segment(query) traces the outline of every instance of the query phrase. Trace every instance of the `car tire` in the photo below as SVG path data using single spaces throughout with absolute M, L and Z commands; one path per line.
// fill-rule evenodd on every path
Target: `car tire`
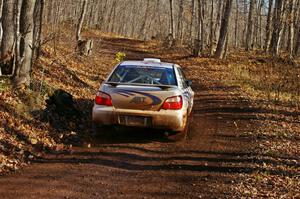
M 178 136 L 183 139 L 187 139 L 186 138 L 188 134 L 189 128 L 189 122 L 190 122 L 188 118 L 191 116 L 187 116 L 185 119 L 185 126 L 183 130 L 179 131 L 175 131 L 169 132 L 169 136 L 177 135 L 176 136 L 176 137 Z
M 185 140 L 187 138 L 189 130 L 189 122 L 187 119 L 185 127 L 182 131 L 177 132 L 177 133 L 181 138 Z

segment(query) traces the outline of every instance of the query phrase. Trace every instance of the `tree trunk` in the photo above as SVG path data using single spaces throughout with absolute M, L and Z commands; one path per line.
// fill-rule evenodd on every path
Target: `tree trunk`
M 16 76 L 19 74 L 19 69 L 22 62 L 21 56 L 20 53 L 20 43 L 22 35 L 21 36 L 20 29 L 20 20 L 21 10 L 23 2 L 23 0 L 17 0 L 15 1 L 14 16 L 14 25 L 15 41 L 14 58 L 14 64 L 13 71 L 13 75 Z
M 12 74 L 13 66 L 14 42 L 15 38 L 14 29 L 14 22 L 13 24 L 14 18 L 14 0 L 7 0 L 3 1 L 2 22 L 3 33 L 1 46 L 0 61 L 0 68 L 1 74 L 9 75 Z
M 54 18 L 55 12 L 54 14 L 55 8 L 55 1 L 53 0 L 51 1 L 47 1 L 49 2 L 48 7 L 48 11 L 47 18 L 46 22 L 47 20 L 47 23 L 54 23 Z
M 223 6 L 224 8 L 223 3 L 225 3 L 221 0 L 219 0 L 218 3 L 218 9 L 216 22 L 214 30 L 215 36 L 213 37 L 218 38 L 220 36 L 219 33 L 222 20 L 223 10 Z
M 296 1 L 295 10 L 296 8 L 295 18 L 295 30 L 296 28 L 295 34 L 296 39 L 295 37 L 294 53 L 294 56 L 297 56 L 299 54 L 300 44 L 300 1 L 298 0 Z
M 229 37 L 227 33 L 225 45 L 225 49 L 223 55 L 222 54 L 223 59 L 227 59 L 226 58 L 228 54 L 228 49 Z
M 283 6 L 284 8 L 283 0 L 276 0 L 274 11 L 273 24 L 273 31 L 272 36 L 270 49 L 271 53 L 275 56 L 279 54 L 279 48 L 282 34 L 283 18 Z
M 114 0 L 112 4 L 111 8 L 109 12 L 108 19 L 107 17 L 107 21 L 106 25 L 107 23 L 105 30 L 108 31 L 110 30 L 110 26 L 112 22 L 113 14 L 114 10 L 116 6 L 116 0 Z
M 95 16 L 96 12 L 95 13 L 96 5 L 94 5 L 95 1 L 94 0 L 90 0 L 89 16 L 88 17 L 87 24 L 88 28 L 92 28 L 94 24 L 93 21 L 93 17 Z
M 0 45 L 1 47 L 3 33 L 2 24 L 2 20 L 0 20 Z M 3 0 L 0 0 L 0 19 L 2 19 L 2 12 L 3 4 Z M 1 67 L 0 69 L 0 76 L 1 74 Z
M 263 13 L 262 12 L 264 5 L 264 0 L 260 0 L 259 5 L 257 12 L 257 28 L 256 26 L 257 31 L 256 34 L 257 32 L 256 39 L 256 45 L 259 46 L 260 49 L 262 49 L 262 44 L 263 36 L 262 31 L 263 33 L 262 26 L 262 17 Z
M 235 24 L 235 43 L 234 45 L 236 50 L 238 46 L 238 37 L 239 39 L 238 34 L 239 23 L 238 25 L 239 18 L 239 0 L 236 0 L 236 9 Z
M 134 0 L 133 4 L 132 7 L 133 5 L 131 12 L 131 16 L 130 18 L 133 22 L 135 18 L 135 15 L 133 14 L 136 10 L 137 4 L 136 0 Z M 136 28 L 133 24 L 131 27 L 131 31 L 130 36 L 133 37 L 134 37 L 135 33 L 135 28 Z
M 216 58 L 224 58 L 224 53 L 226 46 L 225 47 L 226 42 L 226 38 L 228 34 L 228 31 L 230 16 L 232 8 L 232 4 L 233 0 L 227 0 L 226 2 L 224 14 L 222 20 L 220 31 L 220 34 L 215 55 Z
M 212 57 L 214 50 L 214 0 L 211 0 L 211 11 L 210 18 L 211 16 L 210 23 L 210 54 Z
M 256 3 L 256 0 L 251 0 L 250 3 L 249 13 L 248 18 L 248 23 L 246 39 L 246 51 L 248 51 L 252 49 L 253 43 L 253 16 Z
M 174 0 L 169 0 L 170 10 L 170 34 L 172 35 L 173 39 L 175 39 L 175 35 L 174 31 L 175 27 L 174 16 L 173 1 Z
M 18 66 L 16 66 L 17 68 L 18 73 L 15 77 L 15 82 L 16 86 L 18 86 L 22 84 L 29 85 L 30 83 L 30 72 L 32 64 L 33 44 L 33 35 L 34 25 L 33 16 L 36 0 L 24 0 L 22 3 L 21 13 L 20 18 L 20 32 L 22 37 L 20 43 L 20 56 L 22 59 L 22 63 Z
M 115 32 L 114 29 L 115 31 L 115 26 L 116 16 L 118 13 L 116 11 L 117 5 L 118 7 L 117 1 L 114 1 L 112 15 L 112 19 L 110 25 L 111 23 L 110 32 Z
M 244 23 L 243 35 L 242 39 L 243 37 L 243 44 L 245 47 L 245 49 L 247 44 L 246 43 L 247 26 L 248 25 L 247 22 L 247 18 L 248 2 L 250 0 L 243 0 L 243 9 L 244 7 L 243 11 L 244 21 L 243 19 Z
M 81 32 L 84 20 L 84 19 L 86 12 L 87 4 L 87 0 L 83 0 L 83 3 L 81 12 L 80 17 L 78 21 L 76 35 L 76 41 L 78 42 L 82 40 L 81 36 Z
M 3 34 L 1 46 L 1 59 L 9 54 L 11 54 L 13 50 L 14 38 L 14 23 L 13 25 L 14 17 L 14 0 L 5 0 L 3 3 L 2 22 Z
M 264 47 L 265 52 L 269 51 L 270 42 L 271 28 L 272 13 L 273 3 L 274 1 L 273 0 L 269 0 L 268 14 L 267 16 L 266 31 L 266 35 Z
M 289 27 L 289 50 L 288 48 L 289 52 L 289 55 L 291 59 L 294 57 L 294 47 L 295 31 L 295 19 L 294 21 L 295 14 L 295 10 L 294 6 L 295 4 L 295 0 L 290 0 L 290 4 L 289 9 L 290 9 L 289 14 L 290 14 L 289 16 L 290 20 Z
M 103 0 L 100 4 L 97 17 L 95 18 L 96 22 L 97 23 L 96 28 L 102 30 L 103 26 L 104 19 L 105 13 L 107 6 L 107 1 L 109 0 L 105 0 L 105 3 L 103 3 L 103 2 Z M 102 5 L 103 4 L 104 4 L 104 6 Z
M 143 20 L 143 22 L 140 29 L 139 34 L 140 34 L 140 38 L 146 40 L 146 36 L 147 30 L 146 32 L 146 27 L 148 20 L 148 16 L 150 15 L 149 11 L 150 7 L 150 0 L 147 0 L 146 8 Z
M 191 15 L 190 22 L 189 37 L 190 39 L 193 38 L 193 24 L 194 20 L 195 6 L 195 0 L 192 0 L 190 10 L 191 8 Z
M 42 31 L 43 18 L 44 4 L 44 0 L 36 0 L 36 4 L 34 14 L 34 37 L 33 35 L 34 40 L 34 44 L 33 49 L 34 47 L 33 56 L 33 61 L 39 58 L 41 49 Z
M 197 56 L 201 56 L 203 52 L 204 40 L 204 28 L 203 11 L 203 2 L 202 0 L 198 0 L 198 24 L 197 31 L 198 29 L 198 34 L 196 42 L 200 44 L 196 44 L 194 50 L 194 55 Z
M 300 27 L 299 25 L 298 32 L 296 43 L 295 46 L 294 54 L 296 57 L 299 53 L 300 49 Z
M 161 24 L 161 17 L 160 12 L 161 8 L 160 4 L 161 6 L 160 0 L 157 0 L 156 3 L 156 9 L 154 9 L 158 12 L 155 12 L 155 23 L 153 24 L 158 25 L 156 24 Z M 157 38 L 157 37 L 160 31 L 158 27 L 160 26 L 155 26 L 155 29 L 154 30 L 156 31 L 154 35 L 153 35 L 156 40 Z
M 179 0 L 179 11 L 178 16 L 177 31 L 177 35 L 176 37 L 181 40 L 182 40 L 183 30 L 183 8 L 184 10 L 183 5 L 183 0 Z
M 205 0 L 201 0 L 202 5 L 200 6 L 201 8 L 201 15 L 200 19 L 201 25 L 201 41 L 200 46 L 201 54 L 202 56 L 205 46 L 205 40 L 206 42 L 205 37 L 206 33 L 205 22 L 204 24 L 205 20 L 205 9 L 206 5 L 205 4 Z M 206 43 L 207 45 L 207 42 Z

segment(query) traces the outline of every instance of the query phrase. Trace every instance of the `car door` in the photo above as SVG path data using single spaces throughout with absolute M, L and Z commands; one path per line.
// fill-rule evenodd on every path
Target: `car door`
M 178 86 L 182 89 L 183 93 L 184 100 L 185 99 L 188 103 L 188 111 L 189 115 L 192 109 L 193 105 L 193 103 L 194 93 L 191 87 L 192 86 L 187 85 L 187 79 L 186 79 L 181 67 L 179 66 L 177 66 L 178 80 L 179 85 Z

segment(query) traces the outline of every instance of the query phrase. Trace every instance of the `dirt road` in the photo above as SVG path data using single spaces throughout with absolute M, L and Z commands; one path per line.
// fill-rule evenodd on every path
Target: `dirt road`
M 69 151 L 58 154 L 47 155 L 34 161 L 32 165 L 22 170 L 0 178 L 0 198 L 4 199 L 27 198 L 154 198 L 232 198 L 235 194 L 234 185 L 241 181 L 240 175 L 260 170 L 254 164 L 258 162 L 252 155 L 253 144 L 251 138 L 243 136 L 243 132 L 251 128 L 255 128 L 256 124 L 251 121 L 251 110 L 247 109 L 249 103 L 239 96 L 234 88 L 224 87 L 219 80 L 215 79 L 214 75 L 206 76 L 214 69 L 207 65 L 204 67 L 185 67 L 186 72 L 191 74 L 195 71 L 205 74 L 194 81 L 195 101 L 194 115 L 190 125 L 190 130 L 186 138 L 180 136 L 166 137 L 164 133 L 152 130 L 138 129 L 130 129 L 115 133 L 111 136 L 98 135 L 90 138 L 84 142 L 91 142 L 90 148 L 85 145 L 81 147 L 74 147 Z M 126 50 L 129 58 L 141 57 L 140 52 Z M 118 51 L 118 45 L 114 46 Z
M 80 147 L 73 149 L 71 153 L 55 155 L 50 155 L 43 159 L 35 161 L 33 165 L 19 172 L 0 179 L 1 188 L 0 193 L 0 198 L 156 198 L 226 198 L 232 195 L 231 186 L 239 180 L 238 173 L 254 171 L 251 166 L 252 158 L 248 156 L 250 140 L 239 137 L 240 126 L 247 127 L 242 121 L 223 118 L 219 111 L 207 114 L 204 105 L 208 104 L 212 108 L 221 106 L 226 94 L 218 92 L 211 94 L 204 92 L 197 91 L 195 113 L 187 139 L 177 138 L 166 139 L 163 133 L 149 130 L 145 131 L 141 129 L 130 129 L 132 131 L 120 132 L 111 137 L 95 136 L 91 148 Z

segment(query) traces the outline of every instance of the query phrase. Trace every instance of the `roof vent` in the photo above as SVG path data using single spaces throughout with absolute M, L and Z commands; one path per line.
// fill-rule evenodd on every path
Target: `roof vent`
M 152 58 L 145 58 L 144 61 L 147 62 L 156 62 L 161 63 L 161 60 L 160 59 Z

